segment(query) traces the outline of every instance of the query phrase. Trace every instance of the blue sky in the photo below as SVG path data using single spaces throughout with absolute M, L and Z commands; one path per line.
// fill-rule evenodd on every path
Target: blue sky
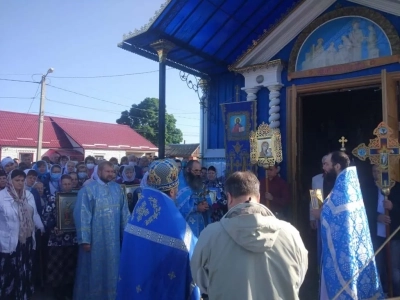
M 113 123 L 119 116 L 120 112 L 148 97 L 158 97 L 158 63 L 118 48 L 117 44 L 122 41 L 122 35 L 146 24 L 165 0 L 140 1 L 136 0 L 117 0 L 60 1 L 55 0 L 17 1 L 0 1 L 0 78 L 40 81 L 40 75 L 31 75 L 45 73 L 50 66 L 56 70 L 49 79 L 51 85 L 120 104 L 118 105 L 83 97 L 48 87 L 46 95 L 49 100 L 45 105 L 45 113 L 50 116 L 58 116 Z M 199 100 L 195 92 L 187 88 L 186 83 L 179 78 L 179 71 L 171 69 L 167 71 L 167 113 L 173 113 L 177 120 L 177 125 L 183 132 L 186 143 L 199 142 Z M 39 112 L 39 95 L 35 100 L 27 99 L 8 99 L 3 97 L 34 97 L 37 88 L 37 84 L 0 81 L 0 110 L 35 113 Z M 93 79 L 75 79 L 55 78 L 55 76 L 95 76 L 143 72 L 156 71 L 152 73 L 121 77 Z M 81 108 L 72 105 L 85 106 L 92 109 Z M 58 102 L 65 102 L 71 105 L 65 105 Z

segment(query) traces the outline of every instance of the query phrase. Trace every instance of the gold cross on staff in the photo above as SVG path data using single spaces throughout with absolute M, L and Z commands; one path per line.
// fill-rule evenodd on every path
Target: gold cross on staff
M 352 151 L 353 155 L 363 161 L 364 161 L 368 158 L 371 164 L 376 166 L 378 173 L 376 184 L 377 184 L 385 196 L 385 200 L 387 200 L 391 189 L 399 179 L 398 168 L 398 164 L 400 157 L 400 145 L 397 137 L 393 135 L 393 130 L 383 122 L 378 125 L 378 126 L 372 133 L 377 137 L 370 140 L 368 147 L 363 143 L 359 145 Z M 389 284 L 388 288 L 390 298 L 393 294 L 393 288 L 391 283 L 392 273 L 391 255 L 387 256 L 387 276 Z M 386 237 L 390 237 L 390 225 L 386 224 Z M 385 208 L 385 215 L 389 216 L 389 211 Z M 387 243 L 387 250 L 390 254 L 390 245 Z
M 367 146 L 363 143 L 356 147 L 353 151 L 353 155 L 364 161 L 368 158 L 372 164 L 377 165 L 380 175 L 377 183 L 378 185 L 386 196 L 389 194 L 391 188 L 394 184 L 396 179 L 398 180 L 398 173 L 396 171 L 400 157 L 400 145 L 397 139 L 393 135 L 392 129 L 382 122 L 378 126 L 373 133 L 376 137 L 375 139 L 371 139 L 369 145 Z
M 348 141 L 343 135 L 339 140 L 338 142 L 341 143 L 341 149 L 339 150 L 344 151 L 346 150 L 345 145 L 345 143 L 349 142 Z

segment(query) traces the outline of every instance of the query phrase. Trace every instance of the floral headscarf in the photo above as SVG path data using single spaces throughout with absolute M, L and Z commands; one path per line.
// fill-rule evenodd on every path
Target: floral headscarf
M 24 188 L 19 192 L 16 191 L 13 184 L 12 179 L 18 175 L 13 176 L 14 171 L 15 172 L 19 170 L 12 170 L 8 176 L 7 185 L 6 187 L 7 191 L 16 203 L 17 203 L 18 207 L 19 227 L 19 231 L 18 240 L 23 244 L 25 243 L 27 238 L 31 237 L 34 230 L 33 215 L 33 209 L 28 203 L 26 196 L 26 192 Z

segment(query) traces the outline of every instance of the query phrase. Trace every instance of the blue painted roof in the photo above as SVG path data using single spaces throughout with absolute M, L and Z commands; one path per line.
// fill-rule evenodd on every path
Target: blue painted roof
M 124 41 L 118 45 L 124 49 L 154 60 L 159 61 L 156 53 L 150 44 L 160 39 L 165 39 L 177 45 L 168 55 L 167 65 L 197 75 L 205 74 L 212 75 L 226 72 L 229 65 L 233 64 L 264 31 L 274 26 L 296 6 L 301 0 L 175 0 L 171 0 L 147 26 L 137 32 L 124 36 Z

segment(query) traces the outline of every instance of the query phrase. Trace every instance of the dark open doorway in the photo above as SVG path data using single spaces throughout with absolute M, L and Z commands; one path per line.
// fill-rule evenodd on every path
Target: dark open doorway
M 308 190 L 311 186 L 311 178 L 321 172 L 321 160 L 324 155 L 333 151 L 340 150 L 341 146 L 339 140 L 343 135 L 348 141 L 346 144 L 346 153 L 351 154 L 352 150 L 361 143 L 368 143 L 370 138 L 374 138 L 373 131 L 382 120 L 382 102 L 381 89 L 378 87 L 371 87 L 362 89 L 341 91 L 337 92 L 306 96 L 302 97 L 303 117 L 302 116 L 303 144 L 303 156 L 301 170 L 301 184 L 303 188 Z
M 345 146 L 346 153 L 350 155 L 353 149 L 361 143 L 368 143 L 370 138 L 374 138 L 373 131 L 382 120 L 382 93 L 380 87 L 369 87 L 355 90 L 344 90 L 321 94 L 307 95 L 302 95 L 300 100 L 302 114 L 299 118 L 300 137 L 302 137 L 301 162 L 298 166 L 299 196 L 297 223 L 303 239 L 309 252 L 309 268 L 307 276 L 307 282 L 318 282 L 317 267 L 316 232 L 310 229 L 309 216 L 309 205 L 310 201 L 309 190 L 311 186 L 312 177 L 322 172 L 321 160 L 324 155 L 333 151 L 340 150 L 341 146 L 339 140 L 343 135 L 348 141 Z M 363 162 L 355 158 L 353 162 L 357 167 L 360 183 L 369 182 L 371 175 L 371 167 L 369 161 Z M 316 294 L 316 286 L 306 284 L 306 289 L 312 289 Z

